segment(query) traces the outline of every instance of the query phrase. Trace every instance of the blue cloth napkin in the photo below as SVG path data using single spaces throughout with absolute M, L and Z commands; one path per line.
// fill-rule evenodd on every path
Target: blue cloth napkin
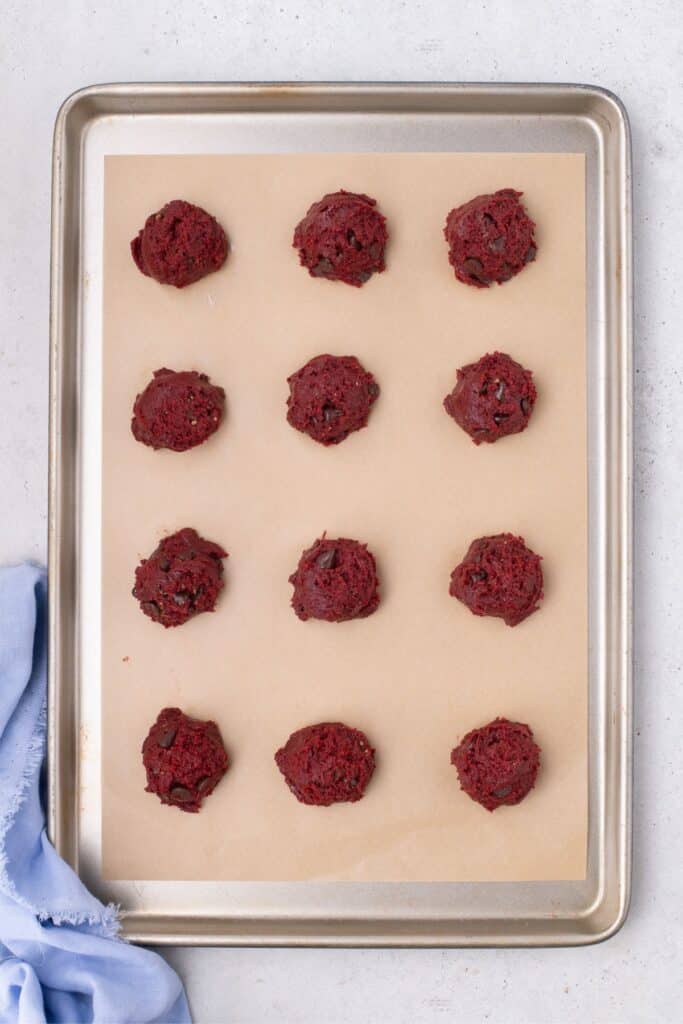
M 46 581 L 44 571 L 31 565 L 0 569 L 0 1021 L 4 1024 L 22 1024 L 94 1022 L 98 1024 L 182 1024 L 190 1021 L 189 1009 L 179 978 L 158 955 L 118 940 L 117 908 L 104 905 L 92 896 L 69 867 L 59 857 L 47 838 L 43 805 L 43 773 L 46 738 Z

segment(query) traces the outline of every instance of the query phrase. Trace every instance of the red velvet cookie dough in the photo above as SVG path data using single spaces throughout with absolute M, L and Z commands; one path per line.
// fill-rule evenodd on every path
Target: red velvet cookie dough
M 208 376 L 194 371 L 175 371 L 163 368 L 154 372 L 153 378 L 135 401 L 131 429 L 136 440 L 155 449 L 169 449 L 180 453 L 201 444 L 209 438 L 219 427 L 225 407 L 225 392 L 223 388 L 211 383 Z
M 224 230 L 214 217 L 201 208 L 182 200 L 173 200 L 147 218 L 144 226 L 131 242 L 132 257 L 141 272 L 161 283 L 183 288 L 218 270 L 225 262 L 228 252 L 228 240 Z
M 292 734 L 285 745 L 275 753 L 275 761 L 291 791 L 302 804 L 325 806 L 340 802 L 355 802 L 361 799 L 374 771 L 375 766 L 374 751 L 364 733 L 340 723 L 321 723 L 303 728 Z
M 388 236 L 385 218 L 379 211 L 375 200 L 364 194 L 355 194 L 341 190 L 327 195 L 310 207 L 306 215 L 297 226 L 294 233 L 293 246 L 298 250 L 301 265 L 307 268 L 311 276 L 339 281 L 359 287 L 375 273 L 385 270 L 384 249 Z
M 200 537 L 193 528 L 185 528 L 162 539 L 155 551 L 136 568 L 133 595 L 139 602 L 144 614 L 165 627 L 178 627 L 197 614 L 214 610 L 217 598 L 224 585 L 222 559 L 229 557 L 221 546 Z
M 543 597 L 543 577 L 540 557 L 527 547 L 523 539 L 507 533 L 481 537 L 472 542 L 463 560 L 452 572 L 449 592 L 468 607 L 475 615 L 501 617 L 509 627 L 517 625 L 538 609 L 539 604 Z
M 540 763 L 540 749 L 534 741 L 532 731 L 528 725 L 497 718 L 484 726 L 469 732 L 451 754 L 451 763 L 456 767 L 462 790 L 488 810 L 493 811 L 501 806 L 518 804 L 535 785 Z
M 165 708 L 159 714 L 142 745 L 142 757 L 147 776 L 146 791 L 157 795 L 161 802 L 187 812 L 198 812 L 204 799 L 211 794 L 229 767 L 229 761 L 217 725 L 212 721 L 203 721 L 189 717 L 177 708 Z
M 529 217 L 520 199 L 523 193 L 510 189 L 502 189 L 492 194 L 479 196 L 450 211 L 443 231 L 449 248 L 449 259 L 458 280 L 478 288 L 489 287 L 492 282 L 503 284 L 536 258 L 537 247 L 534 237 L 535 224 Z
M 330 539 L 323 536 L 302 554 L 296 571 L 290 576 L 289 581 L 294 587 L 292 605 L 297 616 L 304 621 L 313 618 L 330 622 L 340 622 L 368 616 L 375 612 L 380 602 L 375 558 L 363 543 L 346 538 Z
M 492 443 L 504 436 L 521 432 L 528 424 L 537 396 L 532 373 L 504 353 L 495 352 L 484 356 L 476 362 L 458 369 L 456 386 L 444 400 L 444 406 L 447 412 L 472 439 L 477 445 L 483 442 Z
M 341 443 L 350 433 L 366 426 L 371 408 L 379 394 L 379 387 L 373 377 L 354 356 L 335 356 L 324 354 L 312 359 L 288 379 L 290 394 L 287 403 L 287 417 L 289 424 L 325 446 Z

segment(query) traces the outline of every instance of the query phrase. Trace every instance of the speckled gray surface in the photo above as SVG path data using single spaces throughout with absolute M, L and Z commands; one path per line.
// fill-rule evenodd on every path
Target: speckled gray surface
M 429 80 L 593 82 L 615 90 L 626 103 L 632 122 L 635 155 L 636 323 L 636 700 L 635 869 L 632 911 L 623 931 L 604 945 L 576 950 L 409 951 L 173 950 L 167 955 L 186 980 L 196 1021 L 242 1024 L 342 1024 L 500 1021 L 509 1024 L 672 1022 L 680 1019 L 682 909 L 680 792 L 681 646 L 683 539 L 683 447 L 678 434 L 683 293 L 678 277 L 683 223 L 681 204 L 683 28 L 679 0 L 437 0 L 418 2 L 340 0 L 336 3 L 199 0 L 187 6 L 149 0 L 5 3 L 0 34 L 0 95 L 4 96 L 0 180 L 3 244 L 0 250 L 0 298 L 4 315 L 0 337 L 0 477 L 4 494 L 0 519 L 0 561 L 46 557 L 48 251 L 51 128 L 57 107 L 66 93 L 91 82 L 119 80 Z

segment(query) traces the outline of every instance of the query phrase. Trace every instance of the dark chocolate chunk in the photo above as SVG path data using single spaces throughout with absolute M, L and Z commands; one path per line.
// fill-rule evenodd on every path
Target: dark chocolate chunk
M 316 562 L 317 567 L 323 569 L 331 569 L 335 568 L 337 560 L 337 553 L 336 548 L 329 548 L 325 550 L 317 557 Z
M 333 266 L 330 260 L 323 258 L 318 261 L 316 265 L 311 268 L 310 273 L 316 277 L 329 275 L 333 270 Z
M 483 264 L 476 258 L 470 257 L 463 262 L 463 271 L 479 282 L 486 285 L 490 284 L 490 279 L 484 272 Z
M 160 735 L 157 741 L 158 745 L 163 749 L 168 749 L 173 745 L 177 732 L 177 727 L 171 727 Z
M 169 795 L 172 800 L 179 803 L 189 802 L 193 800 L 193 795 L 189 789 L 181 785 L 175 785 L 170 788 Z

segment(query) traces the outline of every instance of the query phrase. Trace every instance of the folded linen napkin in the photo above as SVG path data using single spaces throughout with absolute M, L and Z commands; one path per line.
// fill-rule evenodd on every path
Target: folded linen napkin
M 46 578 L 43 570 L 27 564 L 0 570 L 0 1023 L 23 1024 L 93 1022 L 97 1024 L 183 1024 L 191 1019 L 180 979 L 158 955 L 118 939 L 117 910 L 95 899 L 52 847 L 46 835 L 43 801 L 46 734 Z

